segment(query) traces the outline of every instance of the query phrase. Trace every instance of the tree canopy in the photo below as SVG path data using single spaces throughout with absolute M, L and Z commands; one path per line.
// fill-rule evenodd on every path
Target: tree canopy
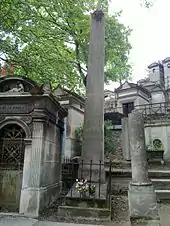
M 97 8 L 99 1 L 93 0 L 7 0 L 2 0 L 0 7 L 1 11 L 0 18 L 0 50 L 1 52 L 0 59 L 7 64 L 12 62 L 15 67 L 15 74 L 27 76 L 40 83 L 49 82 L 49 80 L 54 87 L 59 84 L 63 85 L 70 89 L 79 90 L 83 85 L 83 80 L 87 72 L 88 46 L 89 42 L 90 24 L 90 13 Z M 119 22 L 119 13 L 112 15 L 108 15 L 108 0 L 103 0 L 99 2 L 105 13 L 105 56 L 105 82 L 121 80 L 129 76 L 130 65 L 128 63 L 128 55 L 131 47 L 128 40 L 131 30 Z

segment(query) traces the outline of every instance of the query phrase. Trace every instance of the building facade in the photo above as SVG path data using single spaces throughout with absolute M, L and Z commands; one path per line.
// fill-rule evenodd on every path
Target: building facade
M 62 107 L 68 111 L 68 115 L 65 119 L 65 130 L 63 138 L 62 155 L 62 160 L 66 159 L 70 159 L 78 154 L 75 149 L 75 144 L 76 138 L 75 134 L 76 130 L 77 129 L 83 126 L 84 120 L 84 105 L 85 103 L 84 98 L 79 95 L 68 90 L 60 87 L 59 85 L 54 91 L 53 94 L 57 99 L 61 105 Z
M 137 109 L 143 113 L 145 120 L 145 140 L 147 148 L 153 149 L 154 143 L 159 140 L 161 144 L 161 149 L 164 150 L 164 157 L 166 160 L 170 160 L 170 122 L 169 118 L 170 102 L 170 56 L 161 62 L 155 62 L 148 66 L 148 74 L 146 78 L 138 81 L 137 84 L 126 82 L 116 89 L 114 92 L 106 90 L 105 93 L 105 113 L 114 112 L 120 113 L 124 119 L 123 125 L 123 140 L 123 146 L 125 159 L 130 160 L 129 150 L 128 146 L 129 146 L 127 118 L 129 113 L 134 109 Z

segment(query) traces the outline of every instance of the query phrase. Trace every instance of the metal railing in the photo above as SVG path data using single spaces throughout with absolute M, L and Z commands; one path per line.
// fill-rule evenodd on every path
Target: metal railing
M 104 184 L 106 185 L 105 195 L 106 203 L 107 206 L 110 206 L 111 192 L 111 174 L 112 162 L 109 163 L 109 168 L 110 170 L 109 177 L 106 178 L 106 183 L 104 183 L 103 182 L 103 175 L 105 178 L 104 162 L 103 164 L 100 160 L 98 163 L 92 161 L 88 162 L 81 160 L 77 162 L 73 161 L 66 160 L 62 165 L 62 190 L 63 196 L 66 196 L 70 198 L 73 198 L 85 200 L 90 200 L 95 202 L 95 200 L 103 199 L 103 188 Z
M 162 119 L 169 118 L 170 116 L 170 103 L 168 102 L 165 102 L 161 103 L 147 104 L 139 105 L 135 105 L 134 108 L 138 110 L 143 114 L 144 118 L 149 119 L 158 119 L 158 118 Z M 123 114 L 123 108 L 121 107 L 117 107 L 112 109 L 110 108 L 105 108 L 105 113 L 110 112 L 117 112 Z

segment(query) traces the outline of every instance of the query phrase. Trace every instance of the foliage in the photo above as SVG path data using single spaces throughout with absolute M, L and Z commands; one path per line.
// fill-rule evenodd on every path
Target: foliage
M 112 126 L 112 125 L 111 121 L 105 121 L 104 124 L 104 145 L 105 153 L 111 153 L 115 151 L 115 146 L 113 136 L 114 138 L 114 133 L 112 129 L 111 130 Z M 80 127 L 76 129 L 75 134 L 76 141 L 75 142 L 75 151 L 77 155 L 81 155 L 82 146 L 83 138 L 83 127 Z
M 123 79 L 128 77 L 130 68 L 128 61 L 128 54 L 131 47 L 128 40 L 130 29 L 119 22 L 119 13 L 112 15 L 108 15 L 108 0 L 102 0 L 98 1 L 94 0 L 67 0 L 63 1 L 59 0 L 1 0 L 0 29 L 0 48 L 2 52 L 1 59 L 8 63 L 12 61 L 16 68 L 16 74 L 21 75 L 25 75 L 32 78 L 38 82 L 46 82 L 50 80 L 54 87 L 58 84 L 65 85 L 70 89 L 79 90 L 82 86 L 83 80 L 87 73 L 88 47 L 89 43 L 90 23 L 90 13 L 96 9 L 100 5 L 103 9 L 105 13 L 105 27 L 106 33 L 105 44 L 106 48 L 105 67 L 105 82 Z
M 155 0 L 140 0 L 142 5 L 143 5 L 147 8 L 149 8 L 153 5 L 153 1 Z
M 114 131 L 112 129 L 113 126 L 111 121 L 105 121 L 104 130 L 104 143 L 105 153 L 111 153 L 115 151 L 115 146 L 114 141 L 113 137 L 114 139 Z

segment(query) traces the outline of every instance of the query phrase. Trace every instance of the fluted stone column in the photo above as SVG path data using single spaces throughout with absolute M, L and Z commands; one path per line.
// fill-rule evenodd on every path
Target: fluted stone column
M 131 159 L 130 151 L 130 147 L 129 132 L 129 127 L 128 118 L 124 117 L 126 118 L 122 118 L 122 142 L 123 156 L 125 160 L 130 161 Z
M 44 121 L 40 119 L 37 119 L 33 121 L 32 147 L 28 142 L 26 143 L 25 156 L 24 162 L 23 179 L 21 194 L 20 203 L 20 213 L 25 215 L 28 216 L 34 217 L 38 217 L 40 209 L 41 189 L 41 179 L 42 175 L 41 169 L 41 165 L 44 153 L 44 142 L 45 138 L 44 134 L 45 132 L 45 128 Z
M 88 67 L 88 73 L 86 87 L 86 97 L 85 106 L 84 125 L 83 138 L 82 156 L 85 164 L 90 163 L 91 159 L 95 164 L 99 164 L 99 160 L 103 165 L 104 161 L 104 60 L 105 50 L 104 45 L 105 41 L 104 20 L 104 14 L 102 10 L 96 10 L 92 15 L 91 29 L 89 50 Z M 96 165 L 91 168 L 93 168 L 92 179 L 94 181 L 98 181 L 99 171 L 99 166 Z M 89 176 L 90 165 L 88 166 L 84 165 L 84 177 L 88 178 Z M 105 183 L 105 178 L 104 167 L 102 166 L 101 174 L 102 182 Z
M 130 127 L 129 130 L 130 144 L 131 154 L 132 176 L 132 182 L 129 186 L 129 191 L 128 195 L 129 199 L 129 204 L 130 216 L 132 220 L 142 218 L 147 219 L 158 219 L 158 212 L 156 198 L 156 194 L 153 186 L 148 176 L 148 167 L 146 150 L 145 145 L 144 124 L 144 120 L 142 114 L 135 110 L 129 115 L 129 123 Z M 152 225 L 159 225 L 159 221 L 155 221 L 157 222 Z M 134 221 L 133 220 L 133 225 L 136 225 Z

